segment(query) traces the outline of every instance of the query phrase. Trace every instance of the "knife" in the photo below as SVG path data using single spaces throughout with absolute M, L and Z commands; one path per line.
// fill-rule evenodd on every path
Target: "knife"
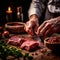
M 35 41 L 39 41 L 40 43 L 40 47 L 43 48 L 44 48 L 44 46 L 42 42 L 40 37 L 36 35 L 38 34 L 34 33 L 34 36 L 31 38 L 35 40 Z
M 37 36 L 36 32 L 34 32 L 34 36 L 32 37 L 33 39 L 41 42 L 41 38 L 38 36 Z

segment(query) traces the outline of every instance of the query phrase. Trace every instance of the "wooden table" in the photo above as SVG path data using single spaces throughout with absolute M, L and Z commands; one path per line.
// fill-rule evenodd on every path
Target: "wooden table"
M 33 56 L 34 59 L 32 60 L 60 60 L 60 56 L 56 55 L 57 54 L 52 53 L 52 51 L 45 47 L 41 47 L 43 48 L 37 50 L 33 52 L 29 52 L 30 55 Z M 17 35 L 20 36 L 29 37 L 31 36 L 24 34 L 20 34 L 22 35 Z M 27 52 L 29 51 L 22 50 L 22 52 Z M 14 34 L 10 35 L 13 36 L 14 36 Z M 19 59 L 22 60 L 24 59 Z

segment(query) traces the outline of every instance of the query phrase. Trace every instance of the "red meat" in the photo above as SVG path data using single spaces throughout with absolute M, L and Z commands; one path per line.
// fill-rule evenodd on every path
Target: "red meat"
M 39 47 L 40 47 L 38 42 L 36 41 L 30 40 L 28 40 L 24 42 L 20 47 L 22 49 L 29 51 L 34 51 L 35 50 Z
M 7 43 L 10 44 L 15 45 L 19 45 L 20 46 L 23 42 L 27 41 L 25 39 L 21 37 L 21 38 L 18 36 L 14 36 L 10 38 Z
M 60 43 L 60 36 L 53 36 L 55 37 L 51 37 L 48 41 L 48 42 L 53 43 Z

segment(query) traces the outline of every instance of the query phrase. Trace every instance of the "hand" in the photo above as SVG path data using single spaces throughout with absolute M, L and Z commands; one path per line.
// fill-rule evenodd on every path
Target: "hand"
M 52 35 L 54 33 L 60 32 L 60 15 L 59 17 L 48 20 L 44 21 L 39 27 L 37 31 L 37 35 L 41 36 L 45 36 L 46 37 Z
M 36 32 L 39 25 L 38 20 L 38 19 L 36 15 L 34 15 L 34 17 L 33 15 L 27 23 L 26 21 L 25 27 L 25 31 L 29 34 L 33 36 L 35 32 L 35 30 Z

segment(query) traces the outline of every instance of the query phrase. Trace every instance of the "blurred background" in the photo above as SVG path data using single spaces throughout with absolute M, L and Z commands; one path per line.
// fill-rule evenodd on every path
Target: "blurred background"
M 17 19 L 16 15 L 17 11 L 17 7 L 20 6 L 22 7 L 23 18 L 23 22 L 26 22 L 28 19 L 28 11 L 31 1 L 32 0 L 3 0 L 1 1 L 0 2 L 0 25 L 2 25 L 6 23 L 7 22 L 6 17 L 6 11 L 8 8 L 10 6 L 13 12 L 12 15 L 12 19 L 13 17 L 12 21 L 16 21 Z

